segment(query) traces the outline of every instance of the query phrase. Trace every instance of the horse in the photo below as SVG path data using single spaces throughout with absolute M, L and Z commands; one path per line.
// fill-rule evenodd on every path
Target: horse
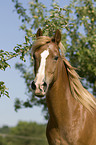
M 64 49 L 63 45 L 61 42 L 61 34 L 60 30 L 57 29 L 53 37 L 43 36 L 42 30 L 39 28 L 36 34 L 36 40 L 33 44 L 32 49 L 32 56 L 34 59 L 34 68 L 35 78 L 31 85 L 33 93 L 38 97 L 40 98 L 45 96 L 49 114 L 49 118 L 46 130 L 46 134 L 49 145 L 96 145 L 96 102 L 95 97 L 88 92 L 81 84 L 79 75 L 76 72 L 75 68 L 71 66 L 71 65 L 67 60 L 65 57 L 63 49 Z

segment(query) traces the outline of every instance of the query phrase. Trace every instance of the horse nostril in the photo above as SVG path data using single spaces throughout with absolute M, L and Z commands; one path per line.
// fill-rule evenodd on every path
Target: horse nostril
M 47 87 L 47 83 L 45 82 L 43 83 L 44 91 L 46 91 Z
M 31 85 L 31 88 L 34 90 L 36 90 L 36 86 L 34 80 Z
M 45 81 L 43 84 L 44 87 L 47 87 L 47 83 Z

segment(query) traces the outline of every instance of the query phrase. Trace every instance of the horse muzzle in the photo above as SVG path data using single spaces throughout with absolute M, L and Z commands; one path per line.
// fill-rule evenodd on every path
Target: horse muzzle
M 47 84 L 48 83 L 44 82 L 41 84 L 36 84 L 36 82 L 34 80 L 31 85 L 32 90 L 34 94 L 38 97 L 42 97 L 46 95 L 47 89 Z

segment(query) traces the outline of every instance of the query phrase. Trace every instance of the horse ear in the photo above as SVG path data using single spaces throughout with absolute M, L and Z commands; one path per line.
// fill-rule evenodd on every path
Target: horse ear
M 61 40 L 61 33 L 59 29 L 57 29 L 53 38 L 53 41 L 55 41 L 55 43 L 59 44 L 59 43 Z
M 43 36 L 42 30 L 39 28 L 36 34 L 36 38 L 40 37 L 38 36 Z

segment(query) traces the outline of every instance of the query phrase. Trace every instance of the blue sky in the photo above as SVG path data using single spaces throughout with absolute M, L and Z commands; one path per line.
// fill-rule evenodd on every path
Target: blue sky
M 30 109 L 22 109 L 20 110 L 16 113 L 14 110 L 14 102 L 16 97 L 20 97 L 20 99 L 26 100 L 25 89 L 26 89 L 24 81 L 20 76 L 21 75 L 19 71 L 14 68 L 16 62 L 20 62 L 19 58 L 16 58 L 11 60 L 10 59 L 9 63 L 11 66 L 11 68 L 7 68 L 6 71 L 1 71 L 0 69 L 0 81 L 4 81 L 7 87 L 8 89 L 9 87 L 10 98 L 5 97 L 7 96 L 2 96 L 0 99 L 0 127 L 4 125 L 14 126 L 15 125 L 21 120 L 24 121 L 35 121 L 41 123 L 45 123 L 45 121 L 42 112 L 41 113 L 42 108 L 38 107 L 34 107 Z M 11 0 L 1 0 L 0 3 L 0 49 L 2 49 L 6 51 L 12 51 L 14 47 L 17 44 L 22 44 L 24 41 L 24 32 L 19 30 L 19 28 L 21 24 L 20 20 L 18 18 L 18 14 L 17 16 L 16 12 L 13 12 L 14 8 L 14 2 L 13 4 Z M 64 0 L 66 1 L 59 0 L 61 6 L 66 5 L 68 4 L 70 0 Z M 27 3 L 31 0 L 19 0 L 19 1 L 24 3 L 25 6 L 27 6 Z M 40 0 L 44 2 L 44 4 L 49 4 L 49 3 L 51 0 L 48 1 L 44 0 Z

